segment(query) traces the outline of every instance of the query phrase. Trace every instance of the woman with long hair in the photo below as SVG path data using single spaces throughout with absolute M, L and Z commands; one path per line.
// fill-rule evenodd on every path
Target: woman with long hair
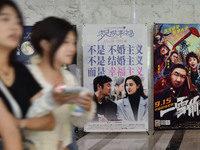
M 166 64 L 166 61 L 169 56 L 169 54 L 172 49 L 172 45 L 170 41 L 166 40 L 164 41 L 157 47 L 155 47 L 154 52 L 154 85 L 157 82 L 158 78 L 162 77 L 163 75 L 164 70 L 163 70 Z
M 116 102 L 118 107 L 117 110 L 118 119 L 124 121 L 145 121 L 147 117 L 148 113 L 148 99 L 144 92 L 142 82 L 139 76 L 135 75 L 126 77 L 124 87 L 126 93 L 126 97 Z
M 22 36 L 23 30 L 23 19 L 19 9 L 13 1 L 9 0 L 1 0 L 0 3 L 0 81 L 1 85 L 0 92 L 0 97 L 10 113 L 13 115 L 13 120 L 19 128 L 25 128 L 35 130 L 52 130 L 55 125 L 55 120 L 53 115 L 50 110 L 45 109 L 44 104 L 48 104 L 52 106 L 51 111 L 54 107 L 52 105 L 58 106 L 74 98 L 77 98 L 77 96 L 67 96 L 57 92 L 51 89 L 48 93 L 42 93 L 42 89 L 25 66 L 16 60 L 16 49 L 20 42 Z M 31 116 L 34 117 L 40 114 L 45 116 L 38 118 L 26 119 L 27 116 Z M 20 120 L 16 120 L 16 118 Z

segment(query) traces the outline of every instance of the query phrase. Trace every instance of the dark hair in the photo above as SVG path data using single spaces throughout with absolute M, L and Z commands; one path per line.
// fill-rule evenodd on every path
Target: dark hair
M 18 7 L 13 1 L 9 0 L 0 0 L 0 11 L 6 6 L 8 6 L 13 7 L 11 8 L 15 9 L 16 13 L 17 13 L 19 18 L 20 18 L 22 27 L 23 27 L 23 18 L 21 13 Z M 9 58 L 9 64 L 12 65 L 16 62 L 16 52 L 17 48 L 11 52 Z
M 138 94 L 144 98 L 144 99 L 148 97 L 144 94 L 144 92 L 142 82 L 139 76 L 135 75 L 133 75 L 128 77 L 125 79 L 125 82 L 124 87 L 126 94 L 126 98 L 128 95 L 128 93 L 126 89 L 126 84 L 127 80 L 131 79 L 137 84 L 135 85 L 140 85 L 136 92 Z
M 160 53 L 161 48 L 165 46 L 165 48 L 166 46 L 168 50 L 167 54 L 166 54 L 162 56 L 161 57 L 169 56 L 170 50 L 167 46 L 168 45 L 163 44 L 157 49 L 159 49 L 158 53 L 160 58 Z
M 174 53 L 178 55 L 178 52 L 176 51 L 172 51 L 170 55 L 170 58 Z
M 40 41 L 43 40 L 43 39 L 53 43 L 53 45 L 50 52 L 50 58 L 49 60 L 52 67 L 53 67 L 53 58 L 55 53 L 64 40 L 66 36 L 70 31 L 74 32 L 74 33 L 77 38 L 77 33 L 74 26 L 69 22 L 63 19 L 55 17 L 48 17 L 43 20 L 36 23 L 35 24 L 32 29 L 31 38 L 31 42 L 34 48 L 41 56 L 43 55 L 43 51 L 41 47 L 40 46 Z
M 179 62 L 180 63 L 176 63 L 172 65 L 171 72 L 170 74 L 172 74 L 172 73 L 176 68 L 180 68 L 186 71 L 186 76 L 188 73 L 188 71 L 186 67 L 183 63 Z M 187 86 L 188 88 L 187 82 L 187 78 L 186 78 L 182 86 L 183 87 Z M 181 88 L 181 91 L 184 91 L 184 88 Z M 171 82 L 171 79 L 170 80 Z
M 176 63 L 172 65 L 171 72 L 175 71 L 174 70 L 174 69 L 179 68 L 184 69 L 186 72 L 187 74 L 187 69 L 183 63 Z
M 190 64 L 188 62 L 190 57 L 192 57 L 196 58 L 198 63 L 199 63 L 199 61 L 198 56 L 193 52 L 189 52 L 191 53 L 188 53 L 186 57 L 186 62 L 188 66 Z
M 164 62 L 166 58 L 166 56 L 169 56 L 170 49 L 164 44 L 163 44 L 158 47 L 156 47 L 156 49 L 154 53 L 154 70 L 157 70 L 157 67 L 156 69 L 157 65 L 155 64 L 160 64 Z M 167 54 L 160 56 L 160 51 L 163 46 L 166 46 L 168 50 Z
M 98 91 L 97 90 L 97 84 L 99 84 L 103 89 L 103 84 L 108 82 L 112 82 L 112 79 L 109 77 L 105 75 L 101 76 L 96 76 L 98 77 L 94 78 L 93 83 L 94 92 Z

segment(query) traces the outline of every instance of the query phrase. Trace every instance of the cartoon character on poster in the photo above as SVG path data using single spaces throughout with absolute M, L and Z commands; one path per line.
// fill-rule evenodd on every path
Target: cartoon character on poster
M 195 24 L 155 24 L 154 29 L 154 43 L 153 47 L 154 57 L 154 109 L 155 129 L 171 129 L 198 128 L 195 121 L 199 121 L 199 102 L 200 100 L 199 95 L 200 87 L 199 66 L 200 46 L 199 29 L 199 25 Z

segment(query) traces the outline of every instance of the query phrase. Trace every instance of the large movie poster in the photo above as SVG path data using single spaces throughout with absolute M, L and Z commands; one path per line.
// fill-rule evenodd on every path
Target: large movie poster
M 97 105 L 97 111 L 93 120 L 84 127 L 86 132 L 99 132 L 144 131 L 148 131 L 148 89 L 147 54 L 147 31 L 146 26 L 142 24 L 132 25 L 96 25 L 85 25 L 83 31 L 83 64 L 84 86 L 90 89 L 93 93 L 94 100 Z
M 199 24 L 155 24 L 154 29 L 153 43 L 154 63 L 154 117 L 155 121 L 154 126 L 156 130 L 169 129 L 196 129 L 200 128 L 199 103 L 200 105 L 199 93 L 200 95 L 200 79 L 199 75 L 200 71 L 199 61 L 200 51 L 200 40 L 199 36 L 200 26 Z

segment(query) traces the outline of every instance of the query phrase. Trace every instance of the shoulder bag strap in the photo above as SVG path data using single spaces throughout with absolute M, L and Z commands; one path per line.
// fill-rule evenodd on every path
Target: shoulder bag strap
M 13 111 L 15 117 L 18 118 L 22 118 L 22 113 L 18 103 L 17 103 L 15 99 L 8 90 L 2 82 L 0 79 L 0 89 L 1 89 L 3 93 L 6 97 L 10 104 Z

